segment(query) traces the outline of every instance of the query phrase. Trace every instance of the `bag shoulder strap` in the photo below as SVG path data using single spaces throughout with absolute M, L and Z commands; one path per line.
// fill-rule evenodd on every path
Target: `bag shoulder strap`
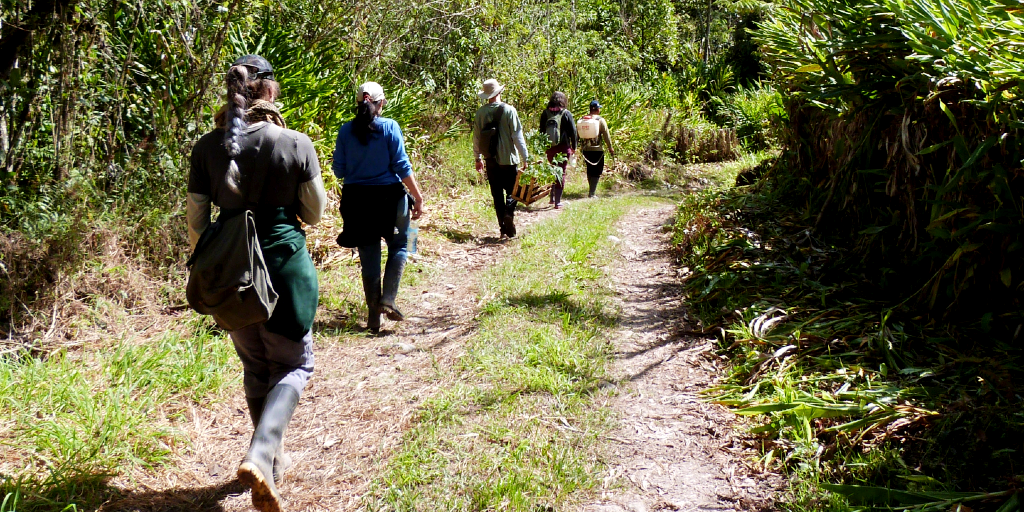
M 259 165 L 270 157 L 271 153 L 284 129 L 274 129 L 279 127 L 271 123 L 267 128 L 274 132 L 272 136 L 267 138 L 262 141 L 256 157 L 257 164 L 255 173 L 247 176 L 245 187 L 245 208 L 248 210 L 254 210 L 258 205 L 267 172 L 270 164 L 264 165 Z

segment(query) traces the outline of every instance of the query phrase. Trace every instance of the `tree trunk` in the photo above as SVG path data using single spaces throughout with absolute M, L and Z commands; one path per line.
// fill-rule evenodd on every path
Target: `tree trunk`
M 68 7 L 77 0 L 37 0 L 24 18 L 12 23 L 5 23 L 0 31 L 0 80 L 7 80 L 16 63 L 20 51 L 31 33 L 39 29 L 47 27 L 64 19 L 62 14 L 68 12 Z
M 705 21 L 705 30 L 704 39 L 702 45 L 702 61 L 706 63 L 708 61 L 710 52 L 711 17 L 713 0 L 708 0 Z

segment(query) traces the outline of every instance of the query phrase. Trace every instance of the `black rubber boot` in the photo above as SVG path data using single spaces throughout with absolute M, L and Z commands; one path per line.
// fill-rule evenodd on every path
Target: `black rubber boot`
M 265 405 L 254 432 L 248 452 L 238 470 L 237 475 L 241 483 L 251 489 L 253 507 L 262 512 L 283 512 L 283 504 L 273 478 L 273 468 L 275 455 L 280 448 L 285 432 L 299 400 L 299 391 L 291 386 L 279 384 L 270 391 L 265 400 Z
M 294 464 L 291 458 L 284 448 L 283 437 L 281 444 L 275 454 L 273 468 L 273 477 L 275 485 L 282 485 L 284 478 L 284 473 Z M 254 429 L 258 426 L 265 405 L 266 397 L 256 398 L 245 397 L 246 399 Z
M 501 215 L 497 215 L 500 236 L 507 236 L 505 220 L 505 216 Z
M 396 321 L 404 321 L 404 314 L 393 304 L 389 304 L 382 301 L 380 308 L 383 313 L 389 320 Z
M 511 213 L 505 216 L 505 220 L 504 224 L 505 228 L 504 232 L 509 238 L 513 238 L 516 236 L 517 232 L 514 222 L 514 217 Z
M 379 303 L 381 312 L 390 320 L 395 321 L 404 321 L 404 316 L 396 306 L 396 300 L 400 283 L 401 277 L 407 264 L 407 260 L 396 257 L 393 259 L 389 256 L 383 279 L 383 285 L 382 296 Z
M 364 294 L 368 311 L 367 324 L 367 330 L 374 334 L 380 333 L 380 323 L 381 311 L 380 307 L 381 287 L 381 282 L 379 277 L 375 283 L 367 283 L 365 278 L 363 284 Z
M 513 198 L 509 198 L 506 200 L 504 220 L 504 233 L 510 238 L 514 238 L 517 233 L 516 227 L 514 223 L 515 212 L 518 202 Z
M 378 299 L 368 299 L 367 300 L 368 313 L 367 324 L 367 330 L 372 333 L 375 334 L 379 333 L 381 325 L 381 307 Z

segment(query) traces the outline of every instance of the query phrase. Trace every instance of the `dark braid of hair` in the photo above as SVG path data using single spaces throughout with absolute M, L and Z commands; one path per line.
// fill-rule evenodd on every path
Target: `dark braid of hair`
M 239 140 L 248 123 L 246 111 L 250 102 L 250 89 L 247 69 L 240 65 L 231 67 L 226 75 L 227 95 L 227 106 L 224 144 L 228 154 L 231 158 L 227 174 L 227 185 L 238 193 L 241 180 L 241 174 L 235 159 L 241 152 Z
M 226 76 L 228 110 L 227 111 L 225 135 L 224 143 L 230 156 L 234 157 L 241 153 L 238 140 L 244 129 L 248 126 L 246 111 L 250 102 L 250 89 L 248 82 L 248 72 L 245 66 L 238 65 L 229 69 Z
M 368 144 L 370 134 L 373 130 L 373 122 L 379 113 L 380 105 L 371 101 L 367 94 L 357 106 L 356 118 L 353 121 L 353 134 L 362 145 Z

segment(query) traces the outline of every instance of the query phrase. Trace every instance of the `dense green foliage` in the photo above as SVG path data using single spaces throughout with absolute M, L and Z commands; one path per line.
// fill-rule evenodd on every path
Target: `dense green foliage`
M 845 510 L 848 505 L 904 506 L 927 504 L 926 510 L 948 510 L 951 490 L 975 501 L 986 492 L 1003 492 L 980 505 L 997 507 L 1005 503 L 1022 476 L 1016 462 L 1024 427 L 1016 381 L 1022 373 L 1020 348 L 954 325 L 927 322 L 877 294 L 877 284 L 866 277 L 862 266 L 850 264 L 852 254 L 845 237 L 814 235 L 801 211 L 788 208 L 784 190 L 772 193 L 744 188 L 694 195 L 680 206 L 674 241 L 687 268 L 684 284 L 705 331 L 721 338 L 721 350 L 733 360 L 732 374 L 709 396 L 740 414 L 760 418 L 752 432 L 762 439 L 762 467 L 783 469 L 797 476 L 782 501 L 792 510 Z M 821 494 L 827 488 L 847 497 Z M 888 495 L 885 488 L 903 492 Z
M 875 264 L 874 279 L 904 299 L 924 302 L 936 316 L 999 327 L 996 336 L 1006 338 L 1018 325 L 1024 279 L 1024 238 L 1021 130 L 1024 126 L 1024 77 L 1017 48 L 1024 43 L 1018 2 L 929 0 L 872 2 L 799 0 L 775 11 L 762 26 L 758 36 L 786 92 L 789 124 L 784 137 L 790 151 L 784 170 L 773 177 L 774 186 L 787 188 L 819 230 L 847 235 L 857 242 L 860 255 Z
M 759 14 L 757 5 L 651 0 L 624 3 L 601 0 L 542 2 L 448 0 L 387 6 L 386 17 L 377 6 L 357 1 L 214 2 L 209 0 L 157 1 L 137 5 L 113 0 L 3 0 L 1 45 L 17 58 L 0 70 L 0 224 L 4 277 L 10 283 L 0 291 L 0 324 L 43 325 L 54 296 L 48 291 L 81 263 L 111 244 L 162 278 L 179 270 L 187 253 L 182 214 L 188 153 L 194 141 L 212 127 L 213 116 L 222 103 L 223 71 L 236 56 L 253 51 L 271 60 L 282 88 L 280 103 L 287 124 L 312 136 L 326 170 L 337 127 L 352 114 L 352 90 L 365 79 L 384 83 L 389 99 L 385 114 L 400 122 L 415 165 L 427 168 L 419 176 L 428 189 L 467 186 L 476 178 L 471 167 L 460 169 L 442 162 L 438 142 L 463 136 L 479 103 L 476 95 L 481 79 L 495 77 L 507 85 L 506 99 L 517 106 L 527 128 L 532 127 L 549 93 L 564 90 L 578 114 L 594 96 L 601 99 L 621 156 L 644 155 L 670 110 L 689 120 L 731 102 L 734 24 Z M 329 189 L 337 184 L 327 172 Z
M 709 331 L 717 332 L 735 363 L 730 380 L 715 392 L 716 400 L 764 421 L 753 431 L 764 438 L 764 467 L 783 466 L 797 475 L 785 506 L 798 510 L 843 510 L 854 507 L 907 510 L 1018 510 L 1023 423 L 1019 382 L 1024 374 L 1020 344 L 1024 227 L 1021 136 L 1024 87 L 1019 49 L 1023 43 L 1020 3 L 976 0 L 789 0 L 769 12 L 755 34 L 784 102 L 778 117 L 782 156 L 762 165 L 765 178 L 752 187 L 694 197 L 682 204 L 674 238 L 691 273 L 685 281 L 695 308 Z
M 25 222 L 44 230 L 48 219 L 68 209 L 59 202 L 108 201 L 107 192 L 117 191 L 117 207 L 132 208 L 174 204 L 182 181 L 182 162 L 193 141 L 209 128 L 222 89 L 221 72 L 235 56 L 248 52 L 262 53 L 276 66 L 285 118 L 292 127 L 310 134 L 326 158 L 337 126 L 350 115 L 349 93 L 360 82 L 371 79 L 384 83 L 391 99 L 387 113 L 405 126 L 414 149 L 435 140 L 471 116 L 478 103 L 475 94 L 482 78 L 495 76 L 508 86 L 506 96 L 529 120 L 553 90 L 565 91 L 578 112 L 595 96 L 605 100 L 622 93 L 644 108 L 693 106 L 724 94 L 733 85 L 730 32 L 742 13 L 757 13 L 757 6 L 652 0 L 622 3 L 594 0 L 579 2 L 470 2 L 462 0 L 391 5 L 386 16 L 376 15 L 378 7 L 353 0 L 327 3 L 304 0 L 281 2 L 157 1 L 138 6 L 113 0 L 58 1 L 27 3 L 4 0 L 4 29 L 36 19 L 37 28 L 17 51 L 17 64 L 0 78 L 0 148 L 3 227 L 21 229 Z M 49 6 L 40 16 L 30 6 Z M 613 123 L 627 120 L 609 116 Z

